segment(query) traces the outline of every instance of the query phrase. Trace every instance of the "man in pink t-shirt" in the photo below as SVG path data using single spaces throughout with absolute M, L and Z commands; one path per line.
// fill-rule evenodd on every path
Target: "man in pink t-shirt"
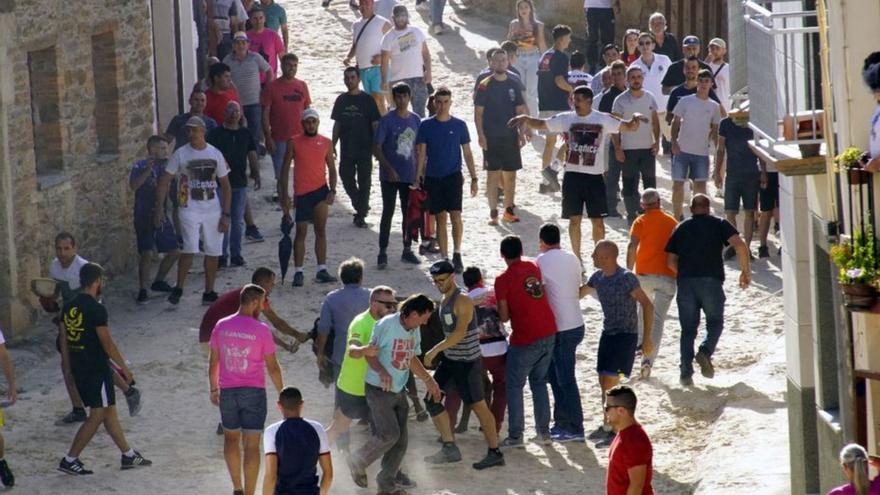
M 278 33 L 270 29 L 265 28 L 266 19 L 265 14 L 262 10 L 253 10 L 250 19 L 252 29 L 246 32 L 249 42 L 249 50 L 264 57 L 271 68 L 273 74 L 277 74 L 278 62 L 281 56 L 287 52 L 286 48 L 281 38 Z M 260 72 L 260 83 L 265 85 L 267 77 L 266 73 Z
M 211 403 L 220 407 L 221 421 L 224 432 L 224 453 L 235 493 L 254 495 L 259 471 L 260 457 L 260 439 L 267 413 L 265 383 L 265 370 L 269 375 L 278 393 L 283 387 L 282 375 L 275 353 L 275 346 L 269 327 L 258 319 L 266 297 L 265 289 L 249 283 L 241 290 L 239 309 L 237 313 L 219 321 L 213 331 L 210 341 L 209 374 Z M 240 448 L 243 438 L 244 442 L 243 464 Z M 242 464 L 244 468 L 244 484 L 242 480 Z

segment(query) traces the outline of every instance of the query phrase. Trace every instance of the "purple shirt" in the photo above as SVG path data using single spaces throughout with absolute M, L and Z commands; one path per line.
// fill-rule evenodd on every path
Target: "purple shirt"
M 156 199 L 156 193 L 158 180 L 164 171 L 167 160 L 162 160 L 161 163 L 153 163 L 151 173 L 147 180 L 135 191 L 134 208 L 134 215 L 135 219 L 141 218 L 145 216 L 151 218 Z M 135 163 L 132 168 L 129 179 L 130 183 L 142 174 L 146 167 L 151 163 L 152 159 L 145 159 Z

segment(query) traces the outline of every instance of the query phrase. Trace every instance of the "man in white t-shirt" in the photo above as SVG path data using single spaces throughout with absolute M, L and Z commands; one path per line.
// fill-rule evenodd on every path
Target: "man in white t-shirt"
M 182 295 L 187 275 L 193 261 L 193 255 L 200 252 L 199 241 L 201 232 L 204 248 L 205 290 L 202 296 L 202 304 L 209 304 L 217 300 L 218 296 L 214 289 L 218 258 L 222 253 L 223 234 L 230 228 L 231 189 L 228 178 L 229 168 L 223 154 L 205 140 L 205 123 L 200 117 L 192 116 L 186 123 L 190 143 L 174 151 L 157 186 L 157 205 L 163 205 L 172 180 L 176 177 L 178 181 L 177 191 L 183 248 L 178 264 L 177 284 L 169 296 L 168 302 L 177 305 Z M 157 217 L 153 220 L 157 226 L 161 225 L 161 208 L 156 206 Z M 220 188 L 219 195 L 217 189 L 218 183 Z
M 577 380 L 575 376 L 576 352 L 578 346 L 583 340 L 585 328 L 579 302 L 582 283 L 582 271 L 580 260 L 573 254 L 560 248 L 561 237 L 559 226 L 546 222 L 539 230 L 539 248 L 542 254 L 535 258 L 541 272 L 548 299 L 557 324 L 556 338 L 548 377 L 554 397 L 554 408 L 553 413 L 554 425 L 551 429 L 551 436 L 556 442 L 584 441 L 583 412 Z
M 382 86 L 381 70 L 382 54 L 382 42 L 384 35 L 393 27 L 388 19 L 374 12 L 374 0 L 362 0 L 358 6 L 362 17 L 352 25 L 353 38 L 351 47 L 343 62 L 346 66 L 350 65 L 352 57 L 355 57 L 356 65 L 359 70 L 363 89 L 373 97 L 382 116 L 386 113 L 385 96 Z
M 400 82 L 405 82 L 410 86 L 412 94 L 411 103 L 413 112 L 424 119 L 428 94 L 428 86 L 432 81 L 431 58 L 424 33 L 418 28 L 409 24 L 409 16 L 407 8 L 403 5 L 396 5 L 393 10 L 393 22 L 394 28 L 386 33 L 382 39 L 381 46 L 381 74 L 382 90 L 387 93 L 389 88 Z
M 644 79 L 643 88 L 654 96 L 658 107 L 658 114 L 660 118 L 661 132 L 661 139 L 666 139 L 670 132 L 668 123 L 664 117 L 666 113 L 668 95 L 663 93 L 662 83 L 672 62 L 668 56 L 653 52 L 656 46 L 655 37 L 650 33 L 644 32 L 639 35 L 638 48 L 641 56 L 630 65 L 642 68 Z
M 560 113 L 548 119 L 532 118 L 526 115 L 520 115 L 508 121 L 510 126 L 526 125 L 533 129 L 565 134 L 568 146 L 562 190 L 562 217 L 569 220 L 569 233 L 573 253 L 581 259 L 581 222 L 585 205 L 592 224 L 592 237 L 595 244 L 605 237 L 604 217 L 608 215 L 608 208 L 603 175 L 607 167 L 606 153 L 609 136 L 616 132 L 633 132 L 638 130 L 640 123 L 648 120 L 642 114 L 634 114 L 630 120 L 624 121 L 610 115 L 592 110 L 593 94 L 588 86 L 579 86 L 573 90 L 574 111 Z
M 62 232 L 56 236 L 55 241 L 56 258 L 53 259 L 49 268 L 49 277 L 59 282 L 57 286 L 64 303 L 66 303 L 73 299 L 78 293 L 80 287 L 79 276 L 80 269 L 89 262 L 77 254 L 77 248 L 75 239 L 70 233 Z
M 682 203 L 684 196 L 684 182 L 689 179 L 693 180 L 695 193 L 706 194 L 706 183 L 709 178 L 710 141 L 717 144 L 719 127 L 721 119 L 721 106 L 708 97 L 713 84 L 712 72 L 704 68 L 698 75 L 697 93 L 681 98 L 673 110 L 674 118 L 672 124 L 671 137 L 673 158 L 671 175 L 673 182 L 672 200 L 673 204 L 673 215 L 677 220 L 682 220 Z
M 651 126 L 641 126 L 637 132 L 612 135 L 616 161 L 622 164 L 621 169 L 623 180 L 622 194 L 626 208 L 628 225 L 632 225 L 638 215 L 640 197 L 638 185 L 640 175 L 645 189 L 656 187 L 656 162 L 655 158 L 659 151 L 660 143 L 660 122 L 657 103 L 653 95 L 644 89 L 644 73 L 639 66 L 632 66 L 627 69 L 627 81 L 629 88 L 616 98 L 612 106 L 612 113 L 624 119 L 630 118 L 633 114 L 638 113 L 650 117 Z
M 709 53 L 706 62 L 712 71 L 716 88 L 715 91 L 725 111 L 729 111 L 731 107 L 730 94 L 730 66 L 726 62 L 724 58 L 727 51 L 726 42 L 720 38 L 713 38 L 709 43 Z

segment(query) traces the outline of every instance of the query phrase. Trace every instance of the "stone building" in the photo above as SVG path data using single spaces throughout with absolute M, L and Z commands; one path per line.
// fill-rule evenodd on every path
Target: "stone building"
M 77 238 L 81 253 L 116 273 L 135 265 L 137 257 L 131 219 L 131 197 L 126 183 L 131 163 L 144 153 L 143 143 L 158 128 L 157 108 L 164 108 L 166 114 L 175 113 L 186 104 L 179 88 L 194 81 L 191 2 L 174 0 L 78 0 L 74 8 L 63 0 L 0 0 L 0 111 L 0 324 L 9 336 L 21 337 L 37 313 L 29 288 L 31 278 L 45 276 L 54 253 L 52 240 L 58 231 L 70 231 Z

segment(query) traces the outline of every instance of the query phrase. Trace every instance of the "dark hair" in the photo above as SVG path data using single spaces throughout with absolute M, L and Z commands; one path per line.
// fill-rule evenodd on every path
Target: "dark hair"
M 405 82 L 399 82 L 393 86 L 391 91 L 392 96 L 403 95 L 401 94 L 411 95 L 411 89 L 409 85 Z
M 468 266 L 462 274 L 463 282 L 466 287 L 470 288 L 478 284 L 483 278 L 481 270 L 475 266 Z
M 231 68 L 225 63 L 220 62 L 213 65 L 209 68 L 209 79 L 212 83 L 215 78 L 220 76 L 226 72 L 231 72 Z
M 873 52 L 865 58 L 863 66 L 862 75 L 865 84 L 873 91 L 880 90 L 880 51 Z
M 201 94 L 205 94 L 205 90 L 197 83 L 191 92 L 189 98 L 190 100 L 196 94 L 200 93 Z
M 510 56 L 516 54 L 518 49 L 516 43 L 510 40 L 505 40 L 499 47 L 506 52 Z
M 253 302 L 258 301 L 261 297 L 265 296 L 265 290 L 258 285 L 254 284 L 246 284 L 242 289 L 240 293 L 240 305 L 244 306 Z
M 251 280 L 252 284 L 262 286 L 264 282 L 268 282 L 272 278 L 276 276 L 273 270 L 269 268 L 265 267 L 259 267 L 253 272 Z
M 448 96 L 451 98 L 452 94 L 451 90 L 447 87 L 445 86 L 441 86 L 435 90 L 434 95 L 435 97 L 440 96 Z
M 87 288 L 91 286 L 103 276 L 104 272 L 103 268 L 98 263 L 89 262 L 82 266 L 79 273 L 80 286 L 83 288 Z
M 76 240 L 72 234 L 68 232 L 64 231 L 56 235 L 55 240 L 56 246 L 60 241 L 65 240 L 69 240 L 74 248 L 76 245 Z
M 521 257 L 523 253 L 523 247 L 520 237 L 513 235 L 508 235 L 502 239 L 500 246 L 500 250 L 503 257 L 508 260 L 516 259 Z
M 486 53 L 487 60 L 491 61 L 491 60 L 496 53 L 502 49 L 498 47 L 493 47 L 489 49 L 488 49 Z
M 554 41 L 555 41 L 567 35 L 572 34 L 572 30 L 569 26 L 560 24 L 555 26 L 552 31 L 552 36 Z
M 558 226 L 554 224 L 550 223 L 546 223 L 541 226 L 539 233 L 539 239 L 545 244 L 551 246 L 560 244 L 561 235 L 560 234 L 560 230 Z
M 712 73 L 709 69 L 701 69 L 698 73 L 697 79 L 706 79 L 706 78 L 714 80 L 714 77 Z
M 281 405 L 283 409 L 292 410 L 299 406 L 303 401 L 301 392 L 297 387 L 287 386 L 280 391 L 278 401 Z
M 362 260 L 356 257 L 352 257 L 343 262 L 338 269 L 338 275 L 343 284 L 357 284 L 361 282 L 363 278 L 364 264 Z
M 700 61 L 699 58 L 695 56 L 690 56 L 685 59 L 685 64 L 688 62 L 694 61 L 698 63 L 699 65 Z
M 265 13 L 259 2 L 257 2 L 250 8 L 252 9 L 248 12 L 249 16 L 251 16 L 257 13 L 263 13 L 265 17 Z
M 617 60 L 612 63 L 609 65 L 610 70 L 621 70 L 626 71 L 626 65 L 622 60 Z
M 584 97 L 592 100 L 594 98 L 594 94 L 591 88 L 585 85 L 581 85 L 574 88 L 572 92 L 573 95 L 580 95 Z
M 606 52 L 613 49 L 618 51 L 619 52 L 621 51 L 619 47 L 616 44 L 612 43 L 608 43 L 602 48 L 601 55 L 604 56 Z
M 287 53 L 282 56 L 281 61 L 282 66 L 285 62 L 286 62 L 290 60 L 298 63 L 299 59 L 297 55 L 293 53 Z
M 573 69 L 578 69 L 584 67 L 586 64 L 586 58 L 585 54 L 579 51 L 575 51 L 571 54 L 570 61 L 570 67 Z
M 344 69 L 343 73 L 345 74 L 351 72 L 355 73 L 358 77 L 359 78 L 360 78 L 360 74 L 358 68 L 354 66 L 348 66 Z
M 632 388 L 626 385 L 617 385 L 606 392 L 606 397 L 614 397 L 618 399 L 616 402 L 620 402 L 617 405 L 621 406 L 630 411 L 631 414 L 634 414 L 637 406 L 637 398 Z
M 398 307 L 401 314 L 404 318 L 407 317 L 414 312 L 421 315 L 428 313 L 433 312 L 435 306 L 433 301 L 427 296 L 423 294 L 414 294 L 402 301 Z
M 164 143 L 168 144 L 168 140 L 164 136 L 158 135 L 153 135 L 148 138 L 146 145 L 147 149 L 157 144 Z

